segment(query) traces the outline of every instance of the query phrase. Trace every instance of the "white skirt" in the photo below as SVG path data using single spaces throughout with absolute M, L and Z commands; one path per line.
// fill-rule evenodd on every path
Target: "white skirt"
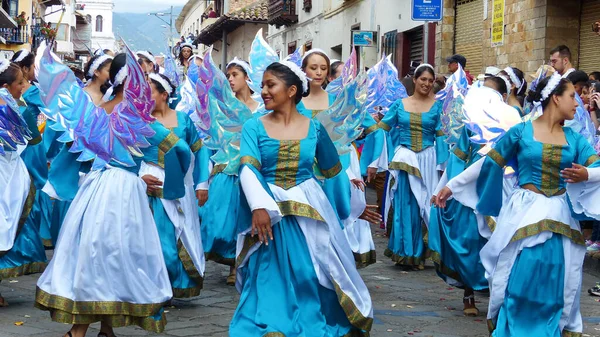
M 30 190 L 31 180 L 26 167 L 18 152 L 14 151 L 8 152 L 4 155 L 0 155 L 0 252 L 4 252 L 8 251 L 13 247 L 19 225 L 21 214 Z
M 117 303 L 117 309 L 111 310 L 111 315 L 129 315 L 146 311 L 139 308 L 147 308 L 150 304 L 153 308 L 168 301 L 172 296 L 171 287 L 161 248 L 158 234 L 149 205 L 144 182 L 134 174 L 123 169 L 109 167 L 104 170 L 90 172 L 82 184 L 65 217 L 57 242 L 53 258 L 45 271 L 37 282 L 38 292 L 36 299 L 37 304 L 50 310 L 56 309 L 76 315 L 84 312 L 75 312 L 79 302 L 102 302 Z M 100 306 L 84 314 L 106 315 L 105 308 Z

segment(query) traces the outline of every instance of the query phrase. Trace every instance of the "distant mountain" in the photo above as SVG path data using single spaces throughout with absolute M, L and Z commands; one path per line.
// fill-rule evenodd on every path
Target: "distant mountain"
M 134 50 L 149 50 L 154 54 L 165 53 L 169 31 L 168 25 L 155 16 L 142 13 L 121 13 L 115 12 L 113 15 L 113 30 L 114 34 L 117 39 L 123 38 L 128 45 Z M 183 8 L 179 6 L 173 8 L 173 35 L 176 39 L 178 36 L 175 27 L 175 20 Z M 169 23 L 169 15 L 160 17 Z M 155 11 L 158 12 L 167 13 L 171 9 L 167 9 L 162 11 Z M 167 28 L 161 27 L 163 25 L 167 26 Z

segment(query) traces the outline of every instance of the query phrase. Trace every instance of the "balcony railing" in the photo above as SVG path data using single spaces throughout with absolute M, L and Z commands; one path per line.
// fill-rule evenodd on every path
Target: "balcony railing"
M 283 25 L 288 26 L 298 22 L 298 17 L 296 14 L 296 0 L 269 0 L 268 5 L 268 23 L 274 25 L 278 28 Z
M 20 26 L 17 28 L 0 28 L 0 36 L 4 37 L 7 44 L 26 44 L 29 40 L 29 26 Z

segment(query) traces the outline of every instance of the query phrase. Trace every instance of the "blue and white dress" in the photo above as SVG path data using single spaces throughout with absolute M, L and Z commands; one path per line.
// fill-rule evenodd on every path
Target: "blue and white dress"
M 439 170 L 442 164 L 446 162 L 448 155 L 447 145 L 443 140 L 444 135 L 441 129 L 441 120 L 442 104 L 437 101 L 433 104 L 429 111 L 423 113 L 405 111 L 402 100 L 397 100 L 390 108 L 383 119 L 379 124 L 381 128 L 389 132 L 394 128 L 396 135 L 396 148 L 388 169 L 389 174 L 386 193 L 385 212 L 384 220 L 390 234 L 388 247 L 384 254 L 398 264 L 407 265 L 419 265 L 423 260 L 425 251 L 424 236 L 422 225 L 429 226 L 430 200 L 439 180 Z
M 325 193 L 349 186 L 328 186 L 329 183 L 339 184 L 345 180 L 326 179 L 322 185 L 314 176 L 313 165 L 315 158 L 325 178 L 331 178 L 339 174 L 344 175 L 335 147 L 320 122 L 311 121 L 307 136 L 300 140 L 279 140 L 269 137 L 260 119 L 253 119 L 245 123 L 242 133 L 240 181 L 244 192 L 243 212 L 239 217 L 245 228 L 238 238 L 237 261 L 238 270 L 236 286 L 241 293 L 240 300 L 230 326 L 230 336 L 263 336 L 268 335 L 303 336 L 345 336 L 351 334 L 367 336 L 373 322 L 371 297 L 356 268 L 354 258 L 335 211 Z M 258 242 L 258 238 L 250 235 L 252 210 L 265 209 L 270 214 L 274 240 L 265 245 Z
M 535 139 L 532 122 L 525 122 L 512 127 L 488 154 L 452 180 L 447 185 L 453 193 L 454 198 L 467 205 L 474 205 L 480 214 L 498 217 L 494 232 L 480 254 L 490 287 L 490 298 L 488 314 L 488 326 L 493 337 L 532 335 L 552 337 L 581 335 L 583 328 L 580 306 L 580 297 L 582 278 L 582 265 L 586 250 L 578 219 L 587 216 L 600 220 L 600 209 L 597 205 L 600 159 L 584 137 L 567 127 L 563 128 L 567 144 L 561 145 L 541 143 Z M 497 188 L 503 184 L 504 167 L 508 164 L 516 168 L 519 186 L 533 186 L 538 192 L 518 187 L 507 199 L 503 195 L 503 189 Z M 572 166 L 574 162 L 588 167 L 589 181 L 567 185 L 560 175 L 561 170 Z

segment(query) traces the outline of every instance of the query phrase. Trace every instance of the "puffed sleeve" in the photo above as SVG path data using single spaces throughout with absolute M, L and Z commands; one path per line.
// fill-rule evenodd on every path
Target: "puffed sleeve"
M 576 163 L 585 166 L 588 172 L 588 180 L 583 182 L 571 184 L 569 182 L 566 187 L 567 192 L 574 215 L 578 220 L 593 219 L 600 220 L 600 204 L 597 202 L 600 197 L 600 158 L 586 139 L 581 135 L 569 129 L 564 129 L 569 131 L 576 140 L 577 148 Z
M 195 189 L 208 189 L 206 188 L 198 188 L 209 181 L 210 173 L 208 170 L 210 157 L 210 154 L 207 148 L 203 146 L 203 142 L 193 122 L 189 116 L 185 115 L 186 131 L 185 130 L 186 137 L 186 141 L 189 145 L 191 151 L 194 155 L 194 167 L 193 174 Z
M 337 213 L 340 219 L 345 219 L 349 217 L 350 211 L 351 188 L 349 179 L 345 171 L 343 171 L 341 162 L 336 149 L 327 132 L 323 125 L 315 121 L 317 129 L 316 159 L 318 167 L 325 179 L 323 185 L 323 189 L 334 209 Z
M 380 128 L 388 132 L 398 124 L 397 118 L 399 110 L 403 109 L 402 99 L 398 99 L 397 101 L 392 104 L 382 120 L 378 124 Z
M 481 214 L 489 216 L 498 216 L 502 205 L 502 201 L 504 168 L 511 159 L 516 155 L 518 148 L 518 143 L 521 138 L 525 122 L 512 127 L 487 154 L 482 166 L 480 175 L 477 181 L 477 192 L 480 200 L 477 205 L 477 209 Z

